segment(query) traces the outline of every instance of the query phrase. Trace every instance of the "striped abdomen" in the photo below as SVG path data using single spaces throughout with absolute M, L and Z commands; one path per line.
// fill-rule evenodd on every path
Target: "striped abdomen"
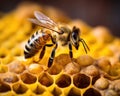
M 49 39 L 50 37 L 50 35 L 44 32 L 38 32 L 38 31 L 34 33 L 28 41 L 26 45 L 25 44 L 25 48 L 24 52 L 25 58 L 29 58 L 35 55 L 46 43 Z

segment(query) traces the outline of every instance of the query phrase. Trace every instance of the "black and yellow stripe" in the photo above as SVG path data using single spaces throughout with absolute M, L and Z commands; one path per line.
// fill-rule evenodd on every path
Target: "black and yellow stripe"
M 40 29 L 40 32 L 38 31 L 34 33 L 28 41 L 26 45 L 25 44 L 25 48 L 24 52 L 25 58 L 30 58 L 34 56 L 46 43 L 46 39 L 43 37 L 47 37 L 49 35 L 47 33 L 43 32 L 42 33 Z

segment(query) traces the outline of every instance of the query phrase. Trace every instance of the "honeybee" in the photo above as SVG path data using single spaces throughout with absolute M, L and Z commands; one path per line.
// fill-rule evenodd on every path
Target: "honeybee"
M 51 19 L 42 13 L 38 11 L 35 11 L 34 13 L 35 19 L 33 18 L 30 19 L 31 22 L 38 25 L 42 27 L 43 28 L 39 30 L 34 33 L 28 41 L 26 45 L 25 44 L 24 54 L 25 58 L 30 58 L 32 57 L 41 50 L 39 57 L 40 61 L 42 59 L 45 53 L 46 47 L 49 47 L 54 46 L 54 48 L 53 48 L 50 56 L 48 62 L 48 67 L 51 67 L 52 64 L 54 59 L 56 50 L 58 47 L 59 46 L 68 46 L 69 48 L 69 53 L 71 60 L 73 57 L 72 46 L 74 46 L 77 51 L 79 47 L 79 43 L 81 42 L 83 46 L 86 53 L 89 49 L 89 48 L 86 43 L 81 37 L 80 39 L 80 32 L 79 28 L 75 27 L 75 26 L 71 29 L 65 25 L 62 26 L 62 25 L 56 23 Z M 49 42 L 51 39 L 52 43 L 53 44 L 47 44 L 48 40 Z M 47 32 L 48 29 L 51 32 Z

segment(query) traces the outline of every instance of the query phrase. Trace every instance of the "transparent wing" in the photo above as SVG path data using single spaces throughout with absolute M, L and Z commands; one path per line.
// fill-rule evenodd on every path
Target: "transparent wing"
M 59 34 L 62 34 L 64 32 L 61 32 L 54 30 L 54 27 L 58 27 L 58 25 L 52 20 L 48 17 L 42 13 L 37 11 L 35 11 L 34 14 L 36 18 L 37 19 L 32 19 L 32 18 L 28 20 L 30 21 L 35 24 L 36 24 L 44 28 L 46 28 L 56 32 Z
M 33 23 L 42 27 L 50 29 L 54 27 L 53 26 L 49 24 L 45 24 L 41 22 L 40 22 L 36 19 L 30 18 L 29 21 L 31 21 Z
M 41 22 L 40 22 L 36 19 L 34 19 L 30 18 L 29 21 L 31 21 L 31 22 L 40 26 L 44 28 L 46 28 L 56 32 L 59 34 L 61 33 L 53 29 L 53 26 L 49 24 L 45 23 L 45 24 Z
M 58 25 L 52 20 L 48 17 L 42 13 L 38 11 L 35 11 L 34 14 L 37 20 L 42 23 L 44 24 L 48 24 L 54 27 Z

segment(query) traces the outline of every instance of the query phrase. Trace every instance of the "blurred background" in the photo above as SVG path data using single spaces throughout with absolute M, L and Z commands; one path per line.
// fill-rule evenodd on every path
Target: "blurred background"
M 35 2 L 42 5 L 52 6 L 63 11 L 64 13 L 73 19 L 81 19 L 90 25 L 94 27 L 100 25 L 102 25 L 108 27 L 111 31 L 112 34 L 116 36 L 120 37 L 120 0 L 10 0 L 0 0 L 0 12 L 8 12 L 16 8 L 18 4 L 25 1 L 30 2 Z

